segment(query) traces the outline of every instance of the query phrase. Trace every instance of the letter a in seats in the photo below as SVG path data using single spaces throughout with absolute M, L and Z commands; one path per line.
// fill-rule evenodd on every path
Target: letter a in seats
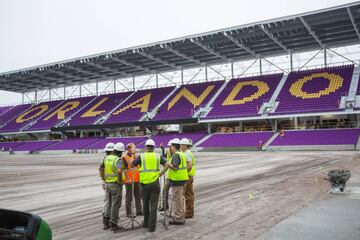
M 151 97 L 151 92 L 149 92 L 149 93 L 135 101 L 134 101 L 126 106 L 121 108 L 113 113 L 113 115 L 118 115 L 123 112 L 131 108 L 140 108 L 140 112 L 143 113 L 148 111 L 148 109 Z

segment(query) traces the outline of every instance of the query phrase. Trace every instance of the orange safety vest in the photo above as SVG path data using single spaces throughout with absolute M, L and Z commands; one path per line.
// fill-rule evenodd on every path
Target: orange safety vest
M 127 167 L 128 173 L 127 171 L 128 178 L 129 180 L 126 179 L 125 181 L 128 183 L 131 183 L 132 181 L 132 171 L 134 172 L 134 182 L 139 182 L 139 174 L 138 169 L 132 170 L 131 170 L 132 164 L 132 163 L 135 159 L 135 155 L 130 156 L 127 154 L 125 154 L 123 158 L 127 163 L 128 169 Z

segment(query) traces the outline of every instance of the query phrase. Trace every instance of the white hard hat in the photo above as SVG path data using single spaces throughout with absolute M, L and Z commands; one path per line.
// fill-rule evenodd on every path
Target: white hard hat
M 179 138 L 175 138 L 171 140 L 171 144 L 176 144 L 180 145 L 181 143 L 180 139 Z
M 187 138 L 182 138 L 180 142 L 181 142 L 182 145 L 192 145 L 191 141 Z
M 170 140 L 167 145 L 167 146 L 171 146 L 172 140 Z
M 104 149 L 104 151 L 114 151 L 114 148 L 115 144 L 111 142 L 107 143 Z
M 149 139 L 145 142 L 145 146 L 151 146 L 155 147 L 155 143 L 154 140 L 150 139 Z
M 123 143 L 121 142 L 119 142 L 115 144 L 114 149 L 114 150 L 118 151 L 123 152 L 125 151 L 125 147 Z

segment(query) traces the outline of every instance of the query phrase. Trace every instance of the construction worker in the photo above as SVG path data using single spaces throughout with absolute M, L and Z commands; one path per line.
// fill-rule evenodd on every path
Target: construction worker
M 104 149 L 105 153 L 105 155 L 101 162 L 101 165 L 103 165 L 104 161 L 105 160 L 107 156 L 112 155 L 113 155 L 114 148 L 115 144 L 111 142 L 107 143 Z M 103 180 L 102 185 L 102 187 L 105 192 L 104 202 L 108 201 L 107 200 L 108 193 L 107 195 L 106 192 L 106 184 Z M 105 208 L 104 210 L 103 208 L 103 216 L 105 212 L 104 213 Z
M 107 193 L 106 201 L 104 207 L 104 217 L 103 215 L 104 230 L 111 228 L 112 231 L 116 231 L 124 229 L 120 226 L 118 226 L 119 216 L 119 210 L 121 206 L 122 196 L 122 186 L 123 182 L 122 177 L 122 167 L 123 169 L 121 158 L 122 154 L 125 150 L 124 144 L 120 142 L 114 145 L 114 150 L 112 155 L 107 155 L 104 160 L 99 169 L 102 179 L 105 183 L 106 195 Z
M 126 148 L 127 150 L 122 159 L 123 160 L 125 181 L 126 195 L 125 199 L 126 199 L 125 203 L 127 217 L 132 217 L 131 200 L 132 202 L 132 188 L 134 185 L 134 192 L 136 211 L 136 215 L 141 216 L 143 215 L 142 209 L 141 198 L 141 187 L 140 183 L 139 178 L 138 166 L 134 167 L 132 167 L 132 162 L 136 159 L 135 148 L 135 144 L 133 143 L 129 143 Z
M 144 218 L 143 227 L 148 228 L 149 232 L 154 232 L 156 228 L 157 214 L 157 209 L 160 191 L 160 187 L 159 178 L 165 173 L 168 168 L 167 160 L 158 154 L 154 152 L 155 143 L 152 139 L 148 139 L 145 143 L 145 152 L 136 158 L 132 163 L 133 167 L 140 165 L 139 169 L 140 181 L 142 190 L 143 210 Z M 160 164 L 166 167 L 160 172 Z
M 163 196 L 165 199 L 166 210 L 167 209 L 169 209 L 169 205 L 168 200 L 170 186 L 169 184 L 169 180 L 170 179 L 166 178 L 163 189 Z M 171 140 L 167 143 L 168 148 L 166 151 L 162 143 L 160 146 L 162 151 L 162 156 L 167 159 L 168 163 L 171 159 L 171 153 L 170 148 L 171 144 Z M 164 201 L 160 204 L 162 204 L 162 207 L 158 210 L 160 211 L 164 211 Z
M 168 177 L 170 181 L 170 186 L 172 189 L 172 204 L 174 211 L 174 216 L 173 220 L 169 221 L 169 225 L 181 225 L 185 224 L 185 203 L 184 190 L 184 186 L 186 182 L 189 178 L 188 176 L 187 163 L 185 155 L 180 151 L 180 147 L 181 141 L 176 138 L 171 141 L 171 146 L 170 148 L 172 155 L 169 166 L 171 167 L 168 173 Z
M 193 183 L 196 170 L 195 167 L 195 158 L 193 154 L 190 150 L 192 143 L 189 139 L 185 138 L 181 139 L 181 150 L 184 154 L 186 158 L 187 162 L 187 167 L 189 178 L 190 179 L 186 182 L 184 190 L 186 211 L 185 216 L 185 218 L 193 218 L 194 214 L 194 198 Z

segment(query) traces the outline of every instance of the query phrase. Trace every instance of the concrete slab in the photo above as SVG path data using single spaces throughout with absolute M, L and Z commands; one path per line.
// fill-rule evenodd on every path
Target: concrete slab
M 360 175 L 357 172 L 350 180 L 345 194 L 329 194 L 323 199 L 314 202 L 287 218 L 270 229 L 257 238 L 259 240 L 290 240 L 317 240 L 321 239 L 336 240 L 360 239 Z

